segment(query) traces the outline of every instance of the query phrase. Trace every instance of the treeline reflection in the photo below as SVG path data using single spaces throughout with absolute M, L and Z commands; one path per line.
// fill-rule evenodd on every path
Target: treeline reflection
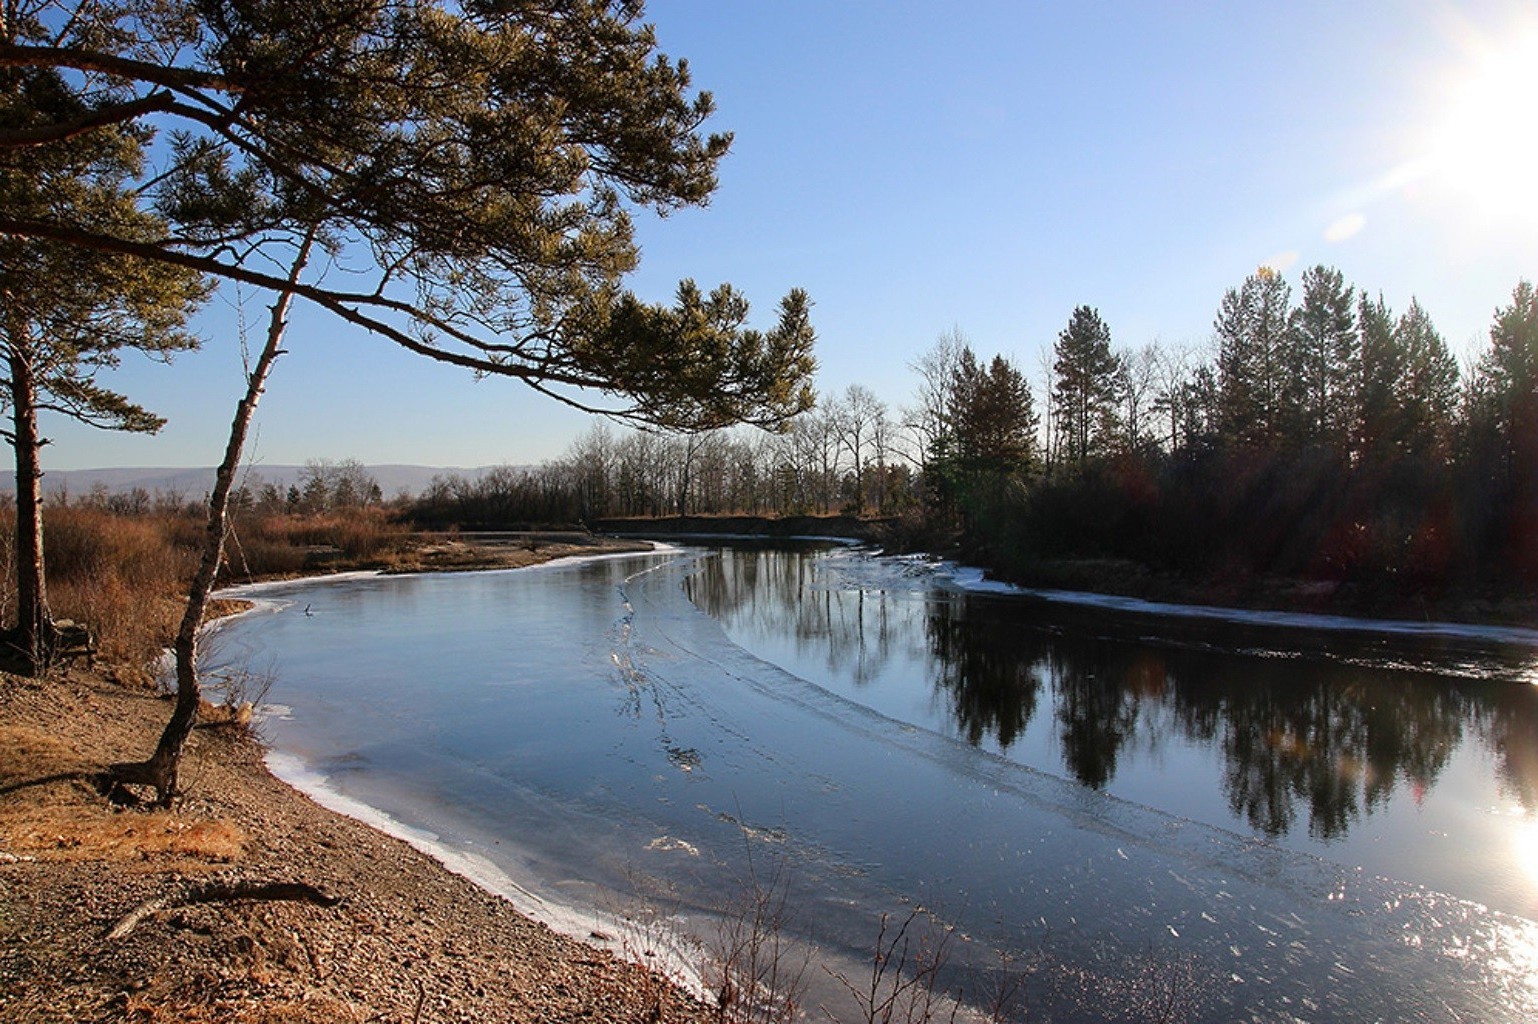
M 1356 664 L 1289 651 L 1238 653 L 1204 626 L 1205 641 L 1104 635 L 1105 615 L 1065 614 L 1045 604 L 949 592 L 899 563 L 848 556 L 818 559 L 815 552 L 736 548 L 706 560 L 685 585 L 692 601 L 732 628 L 793 643 L 798 657 L 822 664 L 831 679 L 848 679 L 856 686 L 926 688 L 938 728 L 951 728 L 966 742 L 1008 753 L 1043 715 L 1064 770 L 1084 785 L 1098 789 L 1109 786 L 1134 750 L 1153 753 L 1174 740 L 1221 754 L 1221 787 L 1232 813 L 1260 833 L 1277 837 L 1304 827 L 1315 840 L 1338 838 L 1403 788 L 1417 797 L 1433 788 L 1460 744 L 1479 743 L 1508 796 L 1530 811 L 1538 806 L 1538 687 L 1454 678 L 1432 672 Z M 1135 625 L 1146 633 L 1162 627 L 1145 620 Z

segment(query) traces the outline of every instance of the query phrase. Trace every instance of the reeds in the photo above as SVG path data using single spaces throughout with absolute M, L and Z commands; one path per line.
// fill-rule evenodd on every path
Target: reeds
M 199 508 L 153 508 L 127 515 L 99 503 L 53 503 L 45 511 L 44 545 L 49 608 L 53 617 L 85 623 L 97 638 L 99 657 L 125 680 L 150 681 L 154 666 L 173 637 L 183 611 L 184 593 L 198 561 L 206 525 Z M 234 519 L 220 576 L 224 583 L 279 577 L 331 569 L 387 567 L 410 543 L 410 529 L 391 520 L 386 510 L 372 508 L 309 516 L 281 513 L 244 513 Z M 15 508 L 0 502 L 0 625 L 13 625 L 16 615 Z

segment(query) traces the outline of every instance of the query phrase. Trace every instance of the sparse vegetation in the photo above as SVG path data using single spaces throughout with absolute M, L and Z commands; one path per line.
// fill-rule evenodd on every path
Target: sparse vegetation
M 961 993 L 944 992 L 941 978 L 949 959 L 955 930 L 915 906 L 900 921 L 883 912 L 871 954 L 870 969 L 866 978 L 850 978 L 835 972 L 833 977 L 850 995 L 858 1007 L 858 1024 L 931 1024 L 936 1021 L 955 1022 L 961 1009 Z

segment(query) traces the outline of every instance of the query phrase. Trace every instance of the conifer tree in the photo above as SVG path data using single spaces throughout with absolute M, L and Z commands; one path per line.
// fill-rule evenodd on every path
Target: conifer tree
M 25 670 L 35 673 L 47 668 L 56 638 L 46 588 L 41 451 L 48 441 L 41 433 L 40 415 L 57 414 L 102 429 L 153 433 L 164 420 L 96 381 L 99 372 L 116 366 L 126 349 L 165 359 L 198 343 L 184 328 L 186 319 L 207 294 L 199 274 L 173 264 L 109 254 L 43 239 L 0 234 L 0 406 L 8 411 L 9 427 L 1 432 L 14 449 L 16 476 L 16 620 L 10 643 Z M 66 218 L 134 241 L 160 237 L 166 228 L 160 219 L 136 206 L 129 184 L 143 166 L 142 136 L 114 127 L 90 132 L 48 148 L 23 150 L 0 167 L 0 206 L 13 216 Z M 0 67 L 6 100 L 0 103 L 0 131 L 25 132 L 37 124 L 78 115 L 82 106 L 52 71 L 28 77 Z
M 1442 456 L 1449 440 L 1458 398 L 1459 374 L 1457 363 L 1424 309 L 1413 297 L 1410 306 L 1395 326 L 1395 340 L 1401 355 L 1402 371 L 1399 377 L 1398 401 L 1400 421 L 1399 442 L 1405 451 L 1428 456 Z
M 1363 458 L 1380 457 L 1397 446 L 1399 394 L 1399 382 L 1404 374 L 1404 354 L 1396 339 L 1395 319 L 1381 294 L 1372 300 L 1364 292 L 1358 302 L 1359 360 L 1356 384 L 1357 392 L 1355 403 L 1357 415 L 1355 448 Z
M 1092 455 L 1103 451 L 1113 434 L 1121 361 L 1112 351 L 1110 330 L 1096 310 L 1088 306 L 1079 306 L 1074 311 L 1066 328 L 1060 332 L 1054 348 L 1053 383 L 1054 412 L 1057 417 L 1064 459 L 1081 466 Z
M 1269 267 L 1262 267 L 1238 288 L 1226 291 L 1213 327 L 1219 347 L 1217 359 L 1219 432 L 1227 442 L 1266 447 L 1276 446 L 1281 437 L 1284 391 L 1290 369 L 1285 362 L 1292 291 L 1282 276 Z
M 1515 287 L 1510 305 L 1497 310 L 1490 333 L 1491 345 L 1479 362 L 1477 383 L 1478 403 L 1473 415 L 1487 422 L 1499 439 L 1501 461 L 1505 472 L 1523 478 L 1538 477 L 1538 292 L 1530 281 L 1523 280 Z
M 1291 312 L 1286 350 L 1287 371 L 1284 382 L 1280 429 L 1293 446 L 1324 444 L 1345 451 L 1355 419 L 1353 373 L 1358 364 L 1357 335 L 1353 304 L 1354 287 L 1345 285 L 1341 271 L 1318 264 L 1303 273 L 1301 303 Z
M 106 130 L 156 134 L 155 161 L 134 178 L 139 201 L 167 217 L 169 228 L 147 238 L 57 210 L 0 209 L 0 232 L 148 259 L 295 296 L 414 352 L 484 375 L 512 377 L 569 404 L 664 426 L 703 429 L 740 421 L 775 426 L 811 404 L 809 299 L 796 289 L 783 300 L 775 330 L 747 330 L 748 302 L 728 285 L 706 291 L 684 281 L 671 304 L 645 302 L 623 289 L 623 278 L 639 261 L 631 215 L 640 210 L 669 211 L 708 202 L 731 137 L 702 131 L 715 107 L 709 93 L 692 93 L 688 63 L 661 56 L 636 0 L 542 0 L 518 4 L 421 0 L 156 0 L 14 0 L 0 15 L 0 63 L 16 84 L 10 98 L 27 116 L 0 127 L 0 172 L 25 174 L 25 160 Z M 284 274 L 312 233 L 316 246 L 302 280 Z M 50 107 L 36 98 L 43 93 L 66 100 Z

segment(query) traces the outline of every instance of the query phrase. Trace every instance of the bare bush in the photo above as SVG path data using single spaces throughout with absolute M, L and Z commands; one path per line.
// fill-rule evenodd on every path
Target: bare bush
M 254 654 L 249 652 L 232 659 L 227 659 L 221 624 L 216 622 L 205 630 L 199 646 L 199 677 L 203 680 L 205 693 L 219 697 L 218 705 L 207 704 L 198 717 L 207 724 L 227 728 L 254 739 L 260 739 L 261 712 L 269 692 L 277 677 L 276 667 L 270 659 L 260 667 L 253 667 Z
M 948 996 L 942 989 L 941 975 L 948 962 L 954 928 L 935 919 L 920 908 L 913 909 L 894 927 L 890 914 L 882 913 L 868 976 L 861 984 L 830 968 L 829 973 L 851 996 L 860 1010 L 857 1020 L 866 1024 L 927 1024 L 936 1020 L 955 1021 L 961 1008 L 960 992 Z
M 805 990 L 805 975 L 814 954 L 810 946 L 793 942 L 788 933 L 789 872 L 785 858 L 776 857 L 767 875 L 761 875 L 749 845 L 747 859 L 747 876 L 736 901 L 726 907 L 716 935 L 715 958 L 706 975 L 716 999 L 718 1020 L 732 1024 L 784 1024 L 798 1019 Z
M 679 990 L 700 991 L 699 978 L 691 977 L 687 967 L 697 956 L 700 943 L 680 932 L 676 918 L 663 907 L 677 902 L 674 894 L 659 881 L 632 874 L 630 879 L 634 897 L 627 906 L 610 906 L 609 915 L 620 927 L 619 946 L 623 958 L 646 967 L 639 994 L 651 1020 L 662 1020 Z

